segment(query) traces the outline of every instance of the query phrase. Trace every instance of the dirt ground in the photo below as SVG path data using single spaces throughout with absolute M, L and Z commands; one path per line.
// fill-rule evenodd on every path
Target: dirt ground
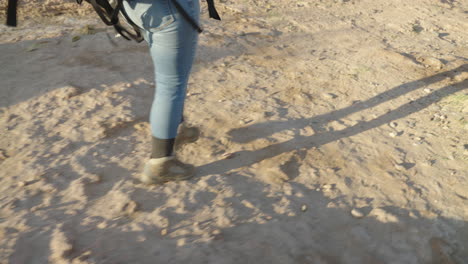
M 203 0 L 203 27 L 196 60 L 189 84 L 185 114 L 187 121 L 203 131 L 200 139 L 177 150 L 180 159 L 197 167 L 196 176 L 190 181 L 153 186 L 142 185 L 137 179 L 151 148 L 148 117 L 154 91 L 153 69 L 146 44 L 127 41 L 103 25 L 87 4 L 80 8 L 74 1 L 22 1 L 17 29 L 0 25 L 0 263 L 313 263 L 464 264 L 468 260 L 468 2 L 451 0 L 384 1 L 380 0 L 319 0 L 315 1 L 257 0 L 246 1 L 216 0 L 223 21 L 209 20 Z M 6 1 L 1 1 L 0 10 L 4 10 Z

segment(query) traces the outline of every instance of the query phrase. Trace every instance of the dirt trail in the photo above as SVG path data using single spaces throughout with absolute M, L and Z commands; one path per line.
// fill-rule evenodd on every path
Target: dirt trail
M 154 88 L 152 65 L 145 45 L 125 41 L 110 29 L 104 28 L 89 10 L 71 11 L 72 5 L 49 1 L 36 3 L 51 14 L 42 18 L 25 4 L 19 16 L 25 22 L 17 30 L 0 25 L 0 132 L 0 263 L 251 263 L 468 263 L 468 33 L 468 3 L 464 1 L 329 1 L 217 1 L 224 21 L 208 20 L 205 9 L 199 49 L 190 82 L 185 116 L 190 124 L 200 127 L 202 135 L 199 140 L 178 150 L 181 159 L 197 166 L 197 176 L 191 181 L 148 187 L 135 180 L 150 150 L 148 115 Z

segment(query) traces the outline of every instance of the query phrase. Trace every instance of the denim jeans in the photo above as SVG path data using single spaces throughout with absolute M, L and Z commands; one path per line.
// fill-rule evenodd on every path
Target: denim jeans
M 153 136 L 159 139 L 172 139 L 176 137 L 178 127 L 182 120 L 187 85 L 196 50 L 198 38 L 198 33 L 178 11 L 170 0 L 128 0 L 123 2 L 125 10 L 134 23 L 142 29 L 142 34 L 149 45 L 150 52 L 154 65 L 156 90 L 151 109 L 150 118 L 151 131 Z M 194 20 L 198 22 L 200 9 L 198 0 L 176 0 Z

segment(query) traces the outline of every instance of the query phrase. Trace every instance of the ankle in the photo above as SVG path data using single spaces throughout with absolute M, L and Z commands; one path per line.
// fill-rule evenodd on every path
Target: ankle
M 173 156 L 174 152 L 174 150 L 175 138 L 169 139 L 160 139 L 153 136 L 152 139 L 152 146 L 151 157 L 149 158 L 154 159 L 161 158 Z

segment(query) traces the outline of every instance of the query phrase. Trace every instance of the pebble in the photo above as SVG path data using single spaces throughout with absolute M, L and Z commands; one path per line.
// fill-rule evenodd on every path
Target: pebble
M 168 230 L 165 228 L 161 230 L 160 233 L 162 236 L 166 236 L 168 234 Z
M 363 218 L 365 216 L 363 212 L 362 212 L 358 209 L 354 209 L 352 210 L 351 211 L 351 215 L 356 218 Z
M 216 229 L 212 231 L 211 234 L 212 235 L 214 240 L 219 240 L 223 239 L 223 235 L 221 231 L 222 230 Z
M 308 208 L 307 205 L 302 205 L 301 208 L 302 213 L 303 212 L 307 211 Z
M 334 99 L 338 97 L 338 96 L 332 93 L 324 93 L 323 96 L 324 98 L 329 99 Z
M 228 153 L 224 153 L 222 156 L 223 159 L 233 159 L 231 158 L 235 157 L 235 153 L 230 152 Z
M 255 209 L 255 206 L 250 202 L 246 200 L 243 200 L 242 203 L 245 207 L 252 209 Z
M 396 134 L 398 133 L 393 132 L 389 133 L 389 136 L 393 138 L 394 138 L 398 135 Z
M 394 164 L 394 167 L 398 170 L 403 171 L 401 170 L 405 170 L 405 167 L 399 164 Z
M 8 155 L 7 155 L 5 150 L 1 149 L 0 150 L 0 160 L 3 160 L 8 158 Z
M 144 131 L 148 129 L 149 129 L 149 124 L 146 122 L 141 122 L 136 124 L 135 123 L 134 128 L 138 131 Z
M 399 125 L 395 122 L 391 122 L 390 125 L 390 127 L 395 128 Z
M 438 59 L 433 57 L 424 57 L 426 58 L 422 58 L 422 63 L 427 67 L 432 67 L 437 68 L 439 69 L 443 67 L 443 63 Z
M 431 93 L 432 91 L 432 89 L 426 88 L 423 90 L 425 93 Z
M 185 243 L 186 243 L 184 238 L 177 240 L 176 244 L 177 244 L 178 247 L 181 247 L 185 245 Z
M 138 205 L 136 202 L 129 200 L 122 208 L 122 210 L 124 213 L 129 215 L 137 211 Z
M 254 120 L 250 119 L 242 119 L 241 121 L 240 119 L 240 124 L 244 124 L 244 125 L 252 122 Z
M 18 188 L 19 187 L 23 187 L 27 185 L 28 184 L 24 181 L 21 181 L 17 183 Z

